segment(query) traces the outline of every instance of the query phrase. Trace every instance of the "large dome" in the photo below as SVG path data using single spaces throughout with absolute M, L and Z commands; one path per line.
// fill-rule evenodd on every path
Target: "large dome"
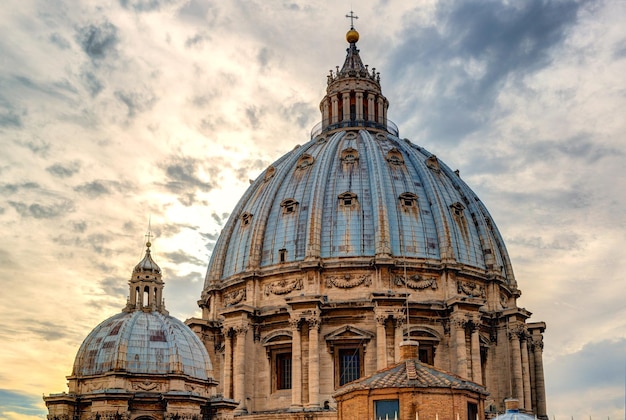
M 270 270 L 277 265 L 318 260 L 325 263 L 339 262 L 349 259 L 409 259 L 432 263 L 457 263 L 472 269 L 493 273 L 504 278 L 506 285 L 516 286 L 508 255 L 502 239 L 485 206 L 459 175 L 426 150 L 394 134 L 361 129 L 352 131 L 343 130 L 328 134 L 323 133 L 285 155 L 263 172 L 247 191 L 234 210 L 215 248 L 207 277 L 208 283 L 227 279 L 249 272 Z
M 209 378 L 209 373 L 212 369 L 207 351 L 197 336 L 182 322 L 168 315 L 158 312 L 133 311 L 120 313 L 111 317 L 100 324 L 85 338 L 76 356 L 72 376 L 83 376 L 100 375 L 114 371 L 123 371 L 144 374 L 185 374 L 191 377 L 205 380 Z
M 220 378 L 217 392 L 238 402 L 234 415 L 273 412 L 276 418 L 292 418 L 294 411 L 305 410 L 314 418 L 325 420 L 333 409 L 332 396 L 342 385 L 390 367 L 401 359 L 400 345 L 405 339 L 419 343 L 418 355 L 420 362 L 485 387 L 489 395 L 473 402 L 472 411 L 502 412 L 504 397 L 515 396 L 524 412 L 534 412 L 545 419 L 545 396 L 542 357 L 544 323 L 528 323 L 531 312 L 517 306 L 519 291 L 504 242 L 484 204 L 455 171 L 430 152 L 399 135 L 396 125 L 387 118 L 389 102 L 382 93 L 379 73 L 362 63 L 357 46 L 358 35 L 352 27 L 346 38 L 349 44 L 344 64 L 328 74 L 326 94 L 320 103 L 321 122 L 313 128 L 309 139 L 274 162 L 254 180 L 232 212 L 213 250 L 200 300 L 202 317 L 189 323 L 202 337 Z

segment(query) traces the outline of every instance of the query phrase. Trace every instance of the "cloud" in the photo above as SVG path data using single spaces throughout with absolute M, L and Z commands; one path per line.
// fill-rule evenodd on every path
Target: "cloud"
M 96 96 L 101 92 L 104 87 L 103 83 L 98 79 L 96 75 L 89 71 L 86 71 L 81 74 L 81 81 L 92 97 Z
M 133 10 L 137 12 L 150 12 L 157 11 L 165 6 L 174 5 L 181 3 L 181 0 L 119 0 L 120 5 L 124 8 Z
M 174 252 L 167 252 L 163 254 L 170 262 L 177 264 L 181 264 L 186 263 L 195 265 L 204 266 L 206 262 L 195 257 L 181 250 L 178 250 Z
M 562 43 L 568 30 L 577 22 L 577 15 L 582 3 L 574 2 L 547 2 L 540 0 L 523 2 L 487 2 L 473 1 L 465 2 L 445 1 L 439 2 L 431 25 L 406 22 L 403 29 L 403 42 L 392 53 L 388 68 L 392 69 L 390 77 L 406 81 L 396 85 L 414 93 L 401 105 L 406 113 L 410 110 L 420 121 L 428 121 L 428 125 L 422 129 L 427 136 L 448 142 L 454 142 L 479 129 L 505 111 L 496 109 L 495 102 L 503 86 L 507 83 L 523 84 L 524 76 L 544 68 L 551 63 L 553 50 Z
M 115 55 L 117 46 L 119 43 L 119 31 L 117 27 L 108 21 L 105 21 L 98 25 L 92 24 L 77 29 L 76 40 L 79 44 L 84 52 L 90 57 L 92 61 L 96 62 Z
M 196 202 L 196 191 L 209 192 L 215 188 L 215 184 L 204 180 L 202 176 L 204 160 L 196 159 L 189 157 L 174 157 L 168 162 L 164 162 L 159 165 L 164 172 L 167 180 L 164 186 L 167 190 L 177 195 L 178 200 L 185 206 L 190 206 Z M 216 174 L 220 169 L 214 168 L 209 170 L 210 175 L 211 173 Z
M 51 42 L 60 48 L 64 50 L 69 49 L 71 46 L 69 41 L 64 37 L 58 33 L 57 34 L 56 32 L 51 34 L 49 38 L 50 42 Z
M 107 180 L 95 180 L 74 187 L 74 191 L 84 194 L 91 198 L 96 198 L 105 195 L 110 195 L 116 192 L 122 192 L 130 190 L 132 186 L 129 182 L 122 183 L 117 181 Z
M 8 268 L 12 269 L 19 268 L 19 264 L 18 263 L 9 252 L 3 249 L 0 249 L 0 266 L 4 268 Z
M 4 194 L 14 194 L 22 190 L 31 190 L 40 188 L 39 184 L 32 182 L 24 182 L 20 184 L 4 184 L 0 185 L 0 191 Z
M 60 163 L 56 163 L 52 165 L 47 167 L 46 170 L 48 172 L 52 175 L 61 178 L 68 178 L 79 172 L 81 165 L 79 161 L 75 160 L 64 164 Z
M 0 127 L 13 128 L 22 128 L 23 126 L 22 116 L 17 114 L 14 110 L 9 109 L 7 110 L 0 110 Z
M 616 401 L 614 398 L 622 394 L 624 381 L 624 356 L 626 352 L 626 338 L 607 340 L 587 344 L 578 351 L 561 357 L 546 365 L 546 374 L 549 396 L 558 401 L 569 401 L 570 407 L 558 407 L 559 411 L 568 412 L 582 412 L 586 409 L 594 412 L 605 413 L 620 407 L 613 407 Z M 582 395 L 587 390 L 599 390 L 599 394 L 606 394 L 600 399 L 601 395 L 596 396 L 593 405 L 589 406 L 585 400 L 576 397 Z
M 74 211 L 75 207 L 72 201 L 64 199 L 54 203 L 46 205 L 46 204 L 35 203 L 29 204 L 22 202 L 9 201 L 8 204 L 12 206 L 18 213 L 21 217 L 31 217 L 37 219 L 54 219 Z
M 50 150 L 51 146 L 50 142 L 43 140 L 39 138 L 35 138 L 35 139 L 21 143 L 21 144 L 33 152 L 33 153 L 42 157 L 47 157 Z
M 154 93 L 148 89 L 146 88 L 141 90 L 117 91 L 113 93 L 116 98 L 127 106 L 127 114 L 128 118 L 134 118 L 138 112 L 142 112 L 150 110 L 153 106 L 157 99 Z
M 45 409 L 41 408 L 41 396 L 30 394 L 23 392 L 10 389 L 0 389 L 0 418 L 7 419 L 18 419 L 27 416 L 42 418 L 47 414 Z
M 196 47 L 200 47 L 206 42 L 204 41 L 209 41 L 211 38 L 209 34 L 204 31 L 202 31 L 197 33 L 192 37 L 187 38 L 185 42 L 185 47 L 189 48 Z

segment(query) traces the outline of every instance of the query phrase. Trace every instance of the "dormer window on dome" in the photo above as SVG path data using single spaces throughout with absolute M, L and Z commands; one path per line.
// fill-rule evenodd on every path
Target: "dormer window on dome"
M 398 149 L 394 147 L 394 148 L 390 150 L 387 154 L 386 160 L 391 164 L 394 165 L 399 166 L 404 164 L 404 159 L 401 153 Z
M 314 161 L 314 159 L 311 155 L 307 154 L 303 154 L 299 159 L 296 165 L 297 170 L 302 170 L 306 169 L 312 165 Z
M 295 200 L 290 198 L 282 201 L 280 205 L 281 206 L 283 210 L 283 214 L 290 214 L 295 213 L 297 207 L 299 203 Z
M 342 151 L 340 160 L 344 163 L 350 164 L 355 163 L 359 160 L 359 154 L 357 150 L 353 148 L 347 148 Z
M 417 207 L 417 200 L 418 196 L 413 193 L 407 192 L 400 194 L 399 199 L 402 206 L 402 207 L 407 208 L 412 208 Z
M 356 205 L 357 201 L 357 195 L 351 192 L 344 192 L 338 196 L 339 202 L 340 202 L 340 206 L 345 207 L 352 207 Z
M 248 212 L 244 212 L 241 216 L 241 222 L 242 226 L 248 226 L 250 223 L 253 215 L 252 214 Z

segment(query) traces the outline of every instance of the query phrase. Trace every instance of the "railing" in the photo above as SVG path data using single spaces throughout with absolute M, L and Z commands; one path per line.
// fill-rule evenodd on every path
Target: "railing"
M 384 130 L 397 137 L 399 136 L 399 131 L 397 125 L 389 119 L 385 123 L 381 123 L 373 121 L 363 120 L 354 120 L 350 121 L 342 121 L 324 126 L 324 120 L 318 123 L 311 129 L 311 140 L 324 132 L 342 128 L 359 127 L 376 128 L 374 129 Z

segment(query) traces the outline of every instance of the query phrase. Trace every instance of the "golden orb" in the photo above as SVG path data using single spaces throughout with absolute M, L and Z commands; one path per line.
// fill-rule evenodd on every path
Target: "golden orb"
M 352 29 L 348 31 L 346 35 L 346 40 L 350 43 L 356 43 L 359 39 L 359 33 L 354 29 Z

